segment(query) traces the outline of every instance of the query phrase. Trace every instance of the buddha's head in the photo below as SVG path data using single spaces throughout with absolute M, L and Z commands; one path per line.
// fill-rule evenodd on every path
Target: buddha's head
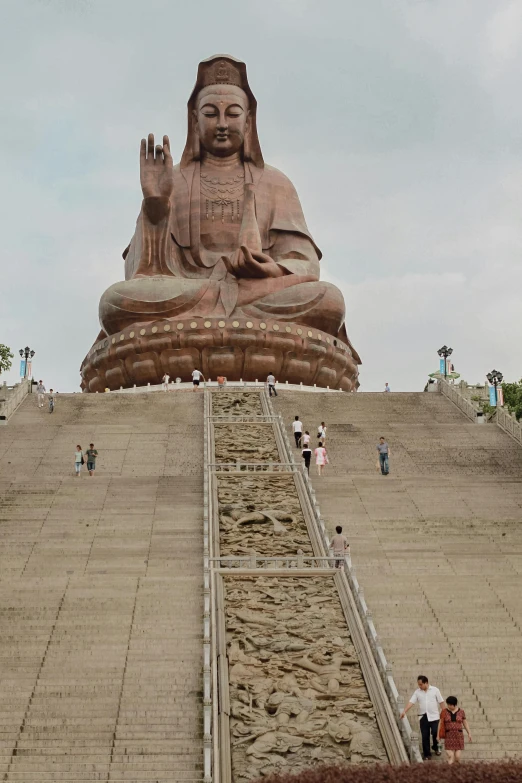
M 249 100 L 247 95 L 241 87 L 228 84 L 215 84 L 203 88 L 199 93 L 196 100 L 196 107 L 193 111 L 193 129 L 199 140 L 200 147 L 207 152 L 218 157 L 227 157 L 244 150 L 245 138 L 249 131 Z
M 196 83 L 188 102 L 188 129 L 187 140 L 181 161 L 182 168 L 197 160 L 206 152 L 218 157 L 227 157 L 240 151 L 243 158 L 262 168 L 264 164 L 257 133 L 256 115 L 257 111 L 257 102 L 249 86 L 245 64 L 228 55 L 217 55 L 199 63 Z

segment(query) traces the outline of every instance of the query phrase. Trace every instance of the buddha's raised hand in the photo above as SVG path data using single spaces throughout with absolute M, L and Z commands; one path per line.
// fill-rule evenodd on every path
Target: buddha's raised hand
M 154 145 L 154 136 L 151 132 L 146 140 L 141 139 L 140 156 L 140 180 L 144 198 L 155 197 L 171 198 L 174 185 L 173 164 L 168 136 L 163 136 L 163 145 Z

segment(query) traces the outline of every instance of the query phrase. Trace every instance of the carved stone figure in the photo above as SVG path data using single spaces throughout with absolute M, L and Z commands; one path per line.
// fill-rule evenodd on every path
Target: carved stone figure
M 235 556 L 250 555 L 253 550 L 266 556 L 295 556 L 300 549 L 306 555 L 313 555 L 311 545 L 292 474 L 242 473 L 240 474 L 218 474 L 218 497 L 220 524 L 220 552 L 222 556 Z M 230 428 L 238 426 L 230 424 Z
M 212 395 L 212 411 L 213 415 L 239 416 L 245 416 L 254 417 L 258 415 L 262 415 L 263 411 L 259 394 L 250 392 L 228 392 L 224 391 L 217 395 Z
M 227 55 L 217 55 L 199 64 L 196 84 L 188 102 L 187 139 L 180 163 L 174 166 L 167 135 L 159 145 L 151 134 L 141 142 L 140 171 L 143 201 L 134 236 L 125 251 L 125 279 L 110 286 L 102 296 L 99 309 L 101 332 L 82 365 L 83 388 L 90 391 L 159 382 L 164 372 L 188 380 L 194 367 L 201 368 L 206 377 L 224 375 L 230 380 L 264 378 L 271 371 L 280 379 L 353 390 L 357 385 L 359 356 L 351 345 L 344 326 L 345 310 L 342 293 L 334 286 L 318 279 L 321 254 L 307 227 L 297 193 L 287 176 L 264 163 L 257 131 L 257 103 L 249 85 L 245 64 Z
M 261 577 L 225 577 L 225 617 L 229 670 L 231 750 L 234 783 L 241 783 L 277 772 L 290 771 L 294 773 L 319 763 L 353 764 L 386 761 L 386 755 L 352 642 L 346 625 L 333 579 L 325 577 Z
M 219 463 L 242 461 L 249 463 L 262 463 L 267 467 L 272 463 L 280 462 L 279 454 L 274 440 L 272 427 L 271 423 L 259 424 L 249 424 L 247 428 L 240 424 L 236 425 L 218 424 L 214 423 L 215 460 Z

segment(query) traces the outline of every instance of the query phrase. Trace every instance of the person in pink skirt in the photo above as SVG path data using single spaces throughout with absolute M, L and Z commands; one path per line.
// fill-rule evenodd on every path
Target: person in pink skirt
M 445 742 L 445 748 L 448 764 L 459 763 L 460 761 L 461 753 L 464 748 L 464 736 L 463 729 L 467 732 L 469 742 L 473 742 L 464 710 L 458 707 L 458 699 L 454 696 L 448 696 L 446 699 L 446 707 L 441 712 L 438 733 L 438 739 L 444 738 Z
M 326 449 L 323 445 L 322 441 L 320 441 L 317 448 L 314 451 L 316 460 L 317 474 L 321 477 L 323 468 L 328 462 L 328 458 L 327 454 Z

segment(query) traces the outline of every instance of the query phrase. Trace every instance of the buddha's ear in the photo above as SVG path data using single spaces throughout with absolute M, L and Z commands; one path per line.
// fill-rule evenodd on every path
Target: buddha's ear
M 192 114 L 192 131 L 191 136 L 192 158 L 194 160 L 200 160 L 201 156 L 201 147 L 200 140 L 198 123 L 197 118 L 197 110 L 193 109 Z

